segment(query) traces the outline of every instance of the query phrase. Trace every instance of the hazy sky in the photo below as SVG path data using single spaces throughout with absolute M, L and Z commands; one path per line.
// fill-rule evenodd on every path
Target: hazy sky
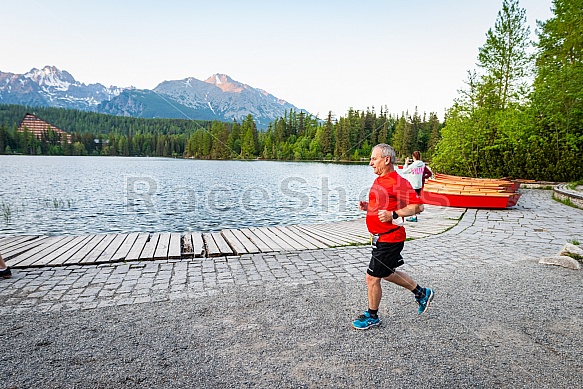
M 147 0 L 1 0 L 0 8 L 0 71 L 18 73 L 49 65 L 69 71 L 79 82 L 153 89 L 162 81 L 192 77 L 203 80 L 215 73 L 225 73 L 235 80 L 266 91 L 323 118 L 330 110 L 337 116 L 344 116 L 350 107 L 360 110 L 387 105 L 390 112 L 399 114 L 403 111 L 437 112 L 441 119 L 463 85 L 468 70 L 474 70 L 479 47 L 485 43 L 485 34 L 494 24 L 503 0 L 369 0 L 359 1 L 295 0 L 291 2 L 272 0 L 159 1 Z M 535 21 L 551 17 L 551 0 L 521 0 L 534 39 Z

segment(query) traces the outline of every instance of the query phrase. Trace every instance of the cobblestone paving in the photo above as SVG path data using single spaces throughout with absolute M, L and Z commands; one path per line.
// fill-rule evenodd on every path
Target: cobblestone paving
M 116 265 L 76 266 L 15 270 L 12 279 L 0 280 L 0 314 L 23 312 L 28 310 L 43 311 L 64 311 L 182 299 L 195 299 L 201 296 L 212 296 L 233 285 L 259 285 L 269 283 L 309 283 L 328 279 L 362 283 L 370 254 L 369 246 L 360 246 L 321 250 L 168 261 L 135 262 Z M 583 240 L 583 211 L 552 201 L 552 190 L 524 190 L 518 206 L 505 210 L 468 210 L 456 226 L 441 234 L 406 242 L 403 254 L 406 262 L 404 270 L 425 267 L 439 272 L 453 271 L 459 267 L 478 267 L 484 264 L 503 265 L 524 259 L 555 255 L 568 240 Z

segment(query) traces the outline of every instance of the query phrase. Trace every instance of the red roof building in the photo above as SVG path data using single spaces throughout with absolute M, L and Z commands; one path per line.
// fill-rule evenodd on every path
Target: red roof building
M 65 134 L 69 140 L 69 134 L 55 126 L 39 118 L 33 114 L 26 113 L 24 117 L 21 121 L 18 127 L 18 132 L 24 132 L 26 128 L 30 132 L 34 134 L 38 139 L 41 139 L 43 134 L 48 132 L 49 129 L 60 135 L 62 138 Z

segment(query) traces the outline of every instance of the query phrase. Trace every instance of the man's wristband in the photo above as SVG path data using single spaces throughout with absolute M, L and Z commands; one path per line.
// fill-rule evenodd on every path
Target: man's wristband
M 395 219 L 399 218 L 399 215 L 395 212 L 397 211 L 393 211 L 392 214 L 392 218 Z

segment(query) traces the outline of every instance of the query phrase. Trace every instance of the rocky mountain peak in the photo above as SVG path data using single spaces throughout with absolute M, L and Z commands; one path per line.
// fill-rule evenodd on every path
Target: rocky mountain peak
M 71 74 L 66 71 L 60 71 L 57 67 L 48 65 L 40 69 L 33 68 L 22 76 L 35 82 L 40 86 L 52 87 L 58 90 L 66 91 L 70 85 L 76 84 L 76 81 Z
M 249 88 L 249 86 L 236 81 L 231 78 L 225 74 L 216 73 L 205 80 L 204 82 L 215 85 L 220 88 L 223 92 L 227 92 L 240 93 L 245 89 Z

